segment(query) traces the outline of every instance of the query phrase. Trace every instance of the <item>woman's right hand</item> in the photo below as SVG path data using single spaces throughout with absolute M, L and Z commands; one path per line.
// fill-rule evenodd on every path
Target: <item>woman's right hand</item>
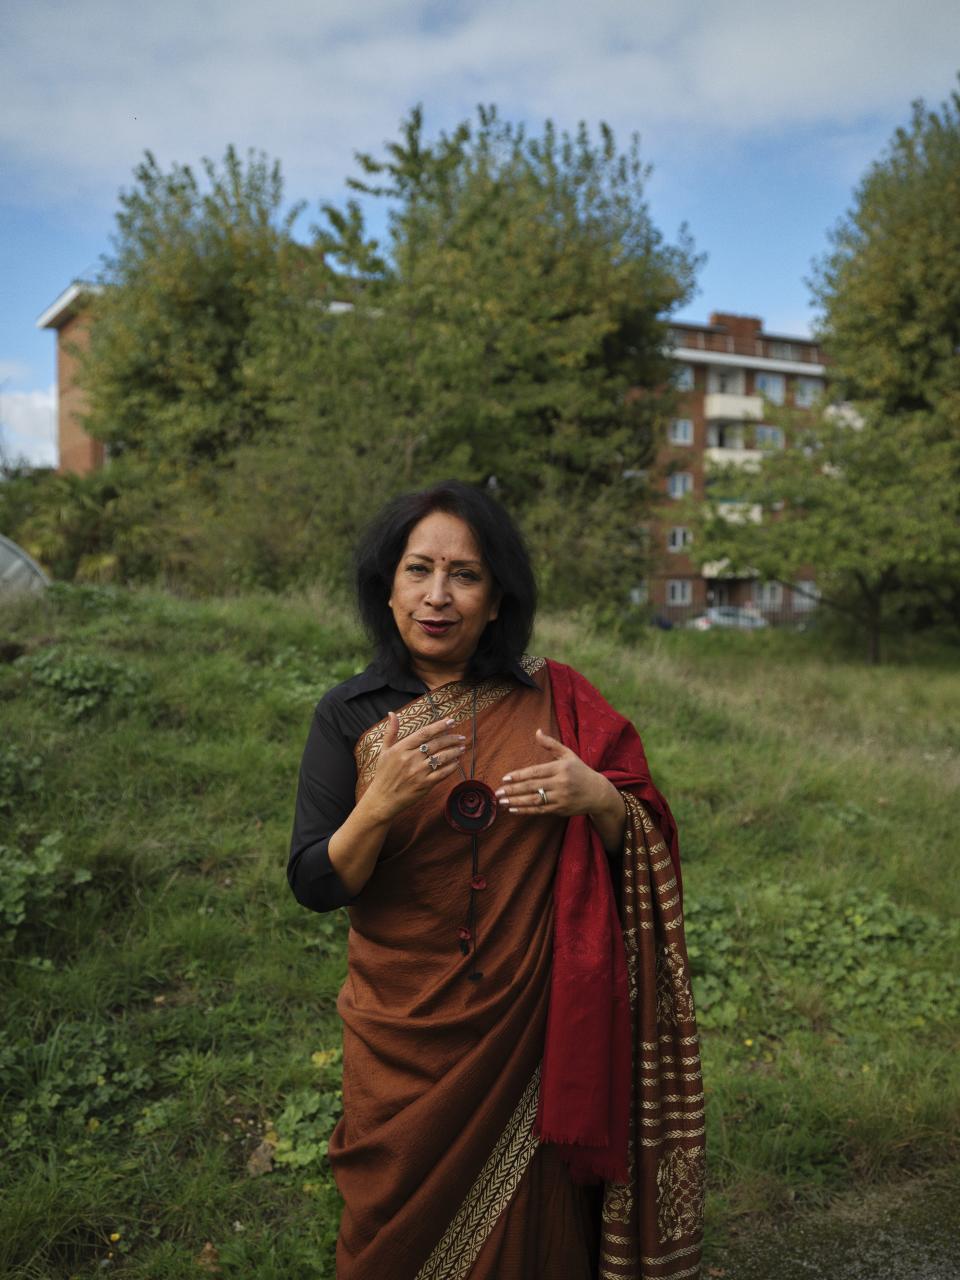
M 430 724 L 399 740 L 399 717 L 390 711 L 374 777 L 365 794 L 364 801 L 376 818 L 388 821 L 423 797 L 436 785 L 454 772 L 465 749 L 465 735 L 450 732 L 453 721 L 442 721 Z M 439 767 L 432 769 L 429 763 L 431 757 L 439 761 Z M 428 752 L 420 751 L 423 745 L 429 746 Z

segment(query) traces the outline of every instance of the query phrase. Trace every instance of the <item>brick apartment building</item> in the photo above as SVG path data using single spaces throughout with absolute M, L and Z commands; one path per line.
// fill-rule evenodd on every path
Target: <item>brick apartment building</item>
M 664 475 L 663 503 L 650 529 L 653 547 L 652 574 L 642 591 L 658 615 L 679 622 L 711 606 L 731 605 L 753 609 L 773 620 L 804 615 L 814 606 L 814 570 L 797 583 L 809 595 L 752 578 L 727 576 L 724 564 L 707 564 L 698 570 L 689 557 L 691 530 L 671 519 L 670 502 L 691 493 L 703 498 L 706 460 L 749 464 L 768 448 L 784 447 L 780 430 L 764 422 L 764 399 L 801 408 L 811 404 L 824 388 L 825 368 L 818 344 L 806 338 L 765 333 L 760 318 L 713 312 L 705 325 L 674 322 L 671 328 L 672 356 L 676 362 L 681 398 L 680 415 L 670 424 L 667 441 L 657 463 L 657 473 Z M 102 466 L 106 456 L 104 445 L 90 438 L 80 425 L 85 402 L 76 382 L 77 348 L 82 350 L 90 339 L 89 302 L 95 287 L 76 281 L 38 318 L 37 326 L 57 332 L 57 353 L 59 471 L 83 474 Z
M 103 465 L 106 455 L 103 443 L 92 439 L 81 427 L 81 418 L 85 410 L 85 397 L 77 383 L 77 368 L 80 354 L 89 345 L 90 323 L 89 301 L 96 287 L 78 281 L 71 284 L 37 319 L 37 327 L 56 331 L 57 402 L 57 425 L 59 454 L 58 473 L 85 474 Z
M 760 318 L 713 312 L 707 325 L 676 323 L 671 326 L 672 357 L 677 363 L 677 381 L 682 393 L 679 416 L 671 422 L 657 471 L 664 474 L 664 500 L 651 527 L 653 571 L 646 590 L 651 604 L 659 615 L 678 622 L 711 606 L 732 606 L 751 609 L 772 619 L 792 619 L 815 606 L 815 576 L 812 567 L 797 581 L 798 591 L 751 577 L 729 577 L 724 563 L 707 563 L 699 570 L 688 555 L 692 531 L 670 517 L 670 503 L 689 494 L 705 497 L 705 462 L 750 465 L 767 449 L 784 447 L 783 431 L 764 422 L 765 400 L 802 409 L 811 405 L 824 389 L 826 372 L 820 348 L 811 339 L 765 333 Z M 722 495 L 712 492 L 710 498 L 722 501 Z

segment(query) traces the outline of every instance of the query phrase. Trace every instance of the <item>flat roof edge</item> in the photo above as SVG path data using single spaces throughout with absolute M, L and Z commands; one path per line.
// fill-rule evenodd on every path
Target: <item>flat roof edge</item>
M 103 290 L 101 285 L 91 282 L 74 280 L 36 320 L 36 327 L 43 329 L 48 328 L 58 328 L 58 323 L 67 318 L 77 301 L 84 295 L 97 294 Z

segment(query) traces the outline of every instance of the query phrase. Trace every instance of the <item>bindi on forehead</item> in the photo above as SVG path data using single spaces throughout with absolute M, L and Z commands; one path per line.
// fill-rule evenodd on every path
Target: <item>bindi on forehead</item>
M 448 564 L 452 567 L 482 567 L 482 561 L 475 558 L 456 558 L 441 553 L 436 556 L 412 548 L 407 551 L 407 555 L 422 561 L 444 565 Z

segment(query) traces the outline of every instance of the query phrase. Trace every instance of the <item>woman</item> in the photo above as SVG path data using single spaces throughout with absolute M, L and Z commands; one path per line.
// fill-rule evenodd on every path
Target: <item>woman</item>
M 301 765 L 288 877 L 298 902 L 317 911 L 349 907 L 348 974 L 337 1003 L 343 1021 L 344 1113 L 331 1138 L 329 1159 L 345 1204 L 336 1252 L 339 1280 L 594 1280 L 598 1277 L 698 1277 L 703 1189 L 703 1094 L 683 928 L 676 828 L 665 800 L 653 785 L 637 732 L 576 671 L 552 661 L 524 656 L 535 609 L 535 584 L 522 540 L 511 520 L 487 493 L 454 481 L 392 501 L 374 522 L 359 551 L 357 581 L 361 616 L 376 645 L 376 658 L 363 673 L 329 691 L 316 707 Z

